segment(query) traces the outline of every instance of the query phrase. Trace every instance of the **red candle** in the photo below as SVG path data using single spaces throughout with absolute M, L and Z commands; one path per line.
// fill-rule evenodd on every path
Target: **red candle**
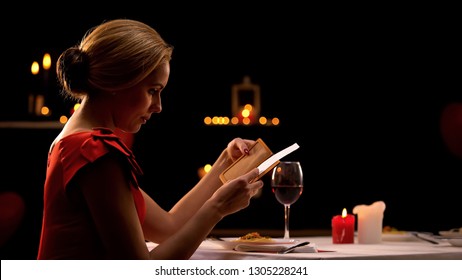
M 354 243 L 355 220 L 355 216 L 351 214 L 347 214 L 346 208 L 344 208 L 341 215 L 337 215 L 332 218 L 332 239 L 334 244 Z

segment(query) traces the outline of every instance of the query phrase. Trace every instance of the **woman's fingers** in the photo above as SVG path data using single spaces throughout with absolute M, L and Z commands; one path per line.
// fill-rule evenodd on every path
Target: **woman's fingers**
M 229 156 L 230 156 L 232 160 L 234 160 L 238 158 L 244 154 L 248 154 L 250 147 L 256 142 L 253 140 L 251 140 L 239 138 L 235 138 L 230 142 L 229 143 L 227 148 Z
M 250 183 L 247 186 L 248 190 L 249 189 L 251 196 L 254 196 L 263 185 L 263 182 L 260 180 L 252 181 L 259 175 L 259 171 L 257 167 L 253 169 L 244 175 L 245 181 Z

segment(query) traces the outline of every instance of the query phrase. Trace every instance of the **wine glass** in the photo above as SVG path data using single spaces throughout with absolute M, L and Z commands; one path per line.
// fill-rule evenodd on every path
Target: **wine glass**
M 303 175 L 301 165 L 299 161 L 282 161 L 273 168 L 271 180 L 271 187 L 274 194 L 279 203 L 284 204 L 284 218 L 285 222 L 284 233 L 284 239 L 290 239 L 289 228 L 289 220 L 290 208 L 291 204 L 295 203 L 303 192 Z

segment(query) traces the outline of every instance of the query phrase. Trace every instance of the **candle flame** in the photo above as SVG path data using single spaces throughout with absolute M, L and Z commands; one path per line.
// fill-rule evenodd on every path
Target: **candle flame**
M 51 57 L 49 53 L 45 53 L 43 57 L 42 66 L 43 64 L 43 69 L 48 70 L 50 69 L 51 65 Z
M 40 70 L 40 66 L 38 62 L 36 61 L 34 61 L 31 66 L 31 72 L 33 75 L 37 75 L 38 74 Z
M 347 211 L 345 207 L 342 212 L 342 218 L 345 218 L 347 215 Z

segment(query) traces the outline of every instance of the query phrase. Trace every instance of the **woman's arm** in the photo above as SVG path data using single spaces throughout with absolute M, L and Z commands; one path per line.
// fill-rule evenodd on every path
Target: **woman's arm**
M 121 161 L 116 156 L 106 155 L 81 170 L 76 178 L 76 183 L 81 189 L 89 208 L 90 212 L 107 253 L 107 258 L 112 259 L 188 259 L 194 252 L 215 225 L 224 217 L 248 206 L 251 198 L 263 185 L 262 181 L 251 182 L 258 174 L 258 168 L 226 183 L 207 198 L 204 203 L 179 226 L 172 222 L 174 216 L 161 209 L 154 201 L 144 194 L 150 202 L 146 211 L 151 212 L 146 218 L 157 216 L 159 220 L 150 221 L 151 225 L 156 224 L 155 228 L 160 230 L 165 235 L 161 243 L 149 253 L 145 243 L 145 236 L 137 214 L 132 194 L 130 190 L 127 171 Z M 169 227 L 176 227 L 175 232 L 170 232 L 168 236 L 163 228 L 166 226 L 165 221 L 173 223 Z
M 218 189 L 188 221 L 176 232 L 150 252 L 151 259 L 189 259 L 214 226 L 224 217 L 228 215 L 236 212 L 248 206 L 252 197 L 263 185 L 263 181 L 257 181 L 249 184 L 254 178 L 258 176 L 258 169 L 256 168 L 249 172 L 235 179 L 231 180 Z
M 132 193 L 130 189 L 128 171 L 118 155 L 108 154 L 81 169 L 75 178 L 77 186 L 81 189 L 100 238 L 107 253 L 107 259 L 149 259 L 149 253 L 146 246 L 141 225 L 137 213 Z
M 169 212 L 162 210 L 148 195 L 144 193 L 147 210 L 147 214 L 143 228 L 147 240 L 159 243 L 168 238 L 188 221 L 203 205 L 222 185 L 219 175 L 237 159 L 245 153 L 248 153 L 248 150 L 256 141 L 238 138 L 234 138 L 220 155 L 214 163 L 210 171 L 180 200 L 179 200 Z

